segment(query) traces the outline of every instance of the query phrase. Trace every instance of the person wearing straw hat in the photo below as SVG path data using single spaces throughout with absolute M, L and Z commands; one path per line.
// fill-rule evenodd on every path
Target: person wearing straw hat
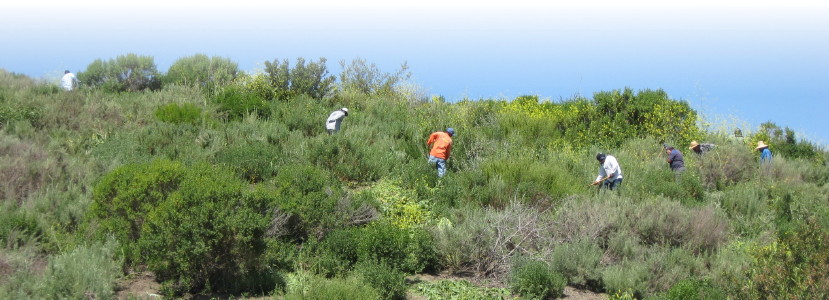
M 717 145 L 709 143 L 705 143 L 701 144 L 694 140 L 690 144 L 690 145 L 689 149 L 693 151 L 695 153 L 699 155 L 705 154 L 707 152 L 713 149 Z
M 446 170 L 446 162 L 449 158 L 453 142 L 452 138 L 456 131 L 452 128 L 447 128 L 446 131 L 440 131 L 432 133 L 429 137 L 426 144 L 432 146 L 428 159 L 429 163 L 435 165 L 438 177 L 444 177 Z
M 761 155 L 760 156 L 760 163 L 763 164 L 767 163 L 771 163 L 772 159 L 772 154 L 770 150 L 768 149 L 769 145 L 766 144 L 762 141 L 758 141 L 758 144 L 755 150 L 760 151 Z
M 331 113 L 326 121 L 326 128 L 329 135 L 333 134 L 340 130 L 341 123 L 346 116 L 348 116 L 348 109 L 344 107 Z

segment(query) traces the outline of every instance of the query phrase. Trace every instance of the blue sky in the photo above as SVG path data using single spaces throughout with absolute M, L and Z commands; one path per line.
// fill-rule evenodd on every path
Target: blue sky
M 65 69 L 80 71 L 97 58 L 107 59 L 128 53 L 153 56 L 161 72 L 179 58 L 199 53 L 231 58 L 246 70 L 256 70 L 265 60 L 326 57 L 333 74 L 339 69 L 338 61 L 361 57 L 387 71 L 393 71 L 406 61 L 414 75 L 414 81 L 431 94 L 443 95 L 451 100 L 466 98 L 511 98 L 528 93 L 555 100 L 579 94 L 590 97 L 594 92 L 629 87 L 636 89 L 664 89 L 672 98 L 686 100 L 711 121 L 754 131 L 761 122 L 770 120 L 798 131 L 801 135 L 825 145 L 829 139 L 829 129 L 822 117 L 829 108 L 829 3 L 823 1 L 740 1 L 710 0 L 684 1 L 525 1 L 432 1 L 342 1 L 320 0 L 288 1 L 129 1 L 48 1 L 34 0 L 0 5 L 0 68 L 36 77 L 55 78 Z

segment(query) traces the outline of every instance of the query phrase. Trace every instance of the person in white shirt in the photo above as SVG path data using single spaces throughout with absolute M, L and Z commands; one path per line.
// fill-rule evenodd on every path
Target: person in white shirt
M 340 130 L 341 123 L 344 118 L 348 115 L 348 109 L 344 107 L 344 108 L 335 111 L 331 113 L 326 121 L 326 128 L 329 135 L 333 134 Z
M 596 157 L 600 164 L 599 173 L 595 181 L 590 185 L 597 185 L 603 183 L 603 186 L 611 190 L 619 188 L 622 182 L 622 170 L 615 157 L 601 153 L 598 153 Z
M 61 80 L 61 86 L 64 90 L 69 91 L 70 91 L 77 87 L 78 81 L 75 75 L 68 70 L 65 70 L 65 72 Z

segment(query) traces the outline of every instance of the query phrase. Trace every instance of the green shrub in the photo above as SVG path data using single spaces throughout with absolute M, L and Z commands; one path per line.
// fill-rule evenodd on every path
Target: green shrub
M 514 266 L 510 275 L 510 286 L 513 293 L 519 294 L 526 299 L 539 299 L 558 298 L 563 296 L 563 291 L 567 281 L 562 275 L 556 272 L 549 266 L 545 263 L 540 261 L 528 261 L 519 263 Z
M 639 298 L 645 295 L 648 290 L 648 283 L 649 271 L 647 266 L 635 261 L 623 261 L 621 263 L 607 267 L 601 271 L 601 279 L 604 286 L 604 290 L 611 291 L 630 291 Z
M 581 240 L 574 242 L 557 246 L 553 251 L 552 258 L 552 263 L 553 269 L 566 277 L 568 282 L 573 285 L 597 288 L 599 287 L 600 274 L 598 268 L 603 252 L 596 243 L 587 240 Z
M 159 121 L 177 124 L 185 123 L 195 125 L 201 120 L 202 109 L 191 103 L 185 103 L 181 104 L 172 103 L 164 105 L 157 108 L 155 112 L 155 116 Z
M 423 282 L 416 285 L 416 289 L 418 293 L 424 296 L 428 299 L 479 299 L 494 300 L 511 299 L 512 296 L 507 288 L 489 288 L 476 286 L 465 280 L 440 280 L 433 282 Z
M 314 144 L 312 149 L 310 149 L 309 154 L 311 162 L 321 167 L 331 171 L 337 177 L 344 181 L 358 181 L 362 182 L 378 180 L 380 174 L 371 163 L 372 157 L 367 152 L 366 146 L 353 141 L 351 137 L 345 137 L 338 134 L 329 137 L 324 141 Z
M 367 300 L 378 299 L 382 299 L 379 293 L 367 283 L 363 282 L 357 278 L 351 277 L 347 278 L 334 278 L 330 279 L 318 278 L 313 278 L 303 283 L 304 287 L 298 287 L 284 295 L 286 300 L 291 300 L 295 299 L 300 300 L 340 300 L 363 299 Z
M 164 160 L 157 160 L 147 164 L 136 164 L 123 166 L 104 176 L 95 187 L 93 194 L 93 202 L 90 208 L 90 214 L 98 223 L 100 233 L 113 234 L 120 242 L 125 251 L 127 262 L 139 261 L 142 256 L 134 244 L 141 236 L 142 229 L 148 213 L 153 210 L 178 188 L 186 169 L 181 163 Z
M 281 211 L 299 216 L 302 224 L 297 233 L 301 235 L 293 238 L 304 239 L 306 234 L 312 234 L 317 237 L 321 237 L 327 232 L 345 224 L 347 217 L 338 212 L 338 203 L 343 191 L 336 180 L 328 173 L 310 165 L 301 165 L 291 164 L 281 168 L 273 180 L 278 194 L 278 201 L 277 205 Z
M 365 282 L 378 291 L 382 299 L 394 300 L 395 299 L 405 299 L 407 287 L 406 282 L 406 274 L 385 264 L 372 261 L 358 263 L 355 267 L 355 271 L 362 279 Z
M 270 270 L 263 270 L 260 259 L 265 247 L 263 238 L 265 229 L 271 220 L 258 209 L 271 200 L 244 196 L 243 191 L 244 184 L 227 172 L 207 166 L 190 166 L 180 182 L 177 189 L 148 213 L 138 243 L 144 260 L 160 281 L 173 281 L 176 290 L 183 292 L 203 289 L 211 291 L 234 292 L 253 290 L 269 291 L 274 289 L 276 274 Z
M 164 77 L 165 84 L 176 84 L 197 86 L 209 89 L 213 87 L 228 84 L 240 73 L 237 63 L 229 59 L 216 56 L 210 57 L 204 54 L 197 54 L 190 56 L 181 58 L 175 61 L 170 67 Z
M 687 279 L 677 283 L 666 293 L 665 298 L 668 300 L 694 300 L 717 299 L 726 299 L 726 296 L 723 291 L 711 285 L 709 281 L 700 279 Z
M 281 153 L 278 148 L 263 142 L 252 141 L 244 144 L 238 144 L 227 147 L 215 154 L 215 161 L 234 169 L 240 178 L 251 183 L 255 183 L 267 180 L 277 173 L 277 166 L 281 157 Z
M 218 111 L 225 116 L 227 120 L 233 121 L 242 119 L 249 114 L 255 114 L 262 117 L 268 117 L 270 114 L 266 100 L 256 94 L 246 91 L 241 88 L 233 86 L 230 86 L 225 88 L 212 99 L 213 102 L 219 105 Z
M 0 231 L 0 248 L 5 248 L 16 249 L 27 244 L 36 243 L 43 236 L 43 232 L 40 227 L 36 216 L 21 209 L 15 209 L 12 205 L 0 204 Z
M 141 56 L 132 53 L 118 56 L 114 59 L 110 59 L 106 61 L 98 59 L 88 65 L 86 70 L 78 73 L 78 80 L 85 85 L 93 87 L 100 87 L 107 91 L 120 92 L 128 91 L 130 92 L 139 91 L 147 89 L 159 89 L 161 86 L 160 76 L 152 56 Z

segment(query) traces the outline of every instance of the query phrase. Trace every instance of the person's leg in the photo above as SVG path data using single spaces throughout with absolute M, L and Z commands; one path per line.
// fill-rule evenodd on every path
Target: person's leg
M 437 165 L 438 177 L 442 177 L 445 175 L 446 171 L 446 161 L 443 159 L 437 158 Z

